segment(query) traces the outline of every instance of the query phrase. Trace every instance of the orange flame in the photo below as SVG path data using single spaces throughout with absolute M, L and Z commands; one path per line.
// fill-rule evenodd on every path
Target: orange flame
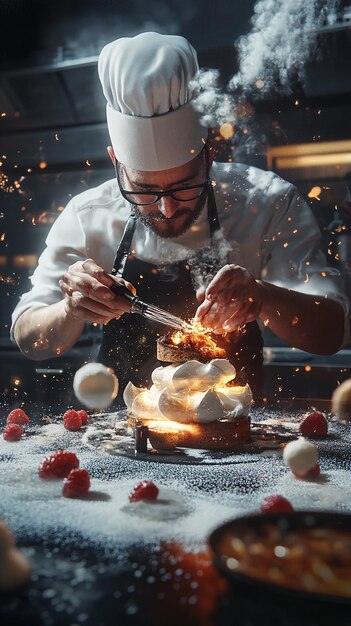
M 203 327 L 198 323 L 191 323 L 191 331 L 176 331 L 169 335 L 168 338 L 170 343 L 176 346 L 182 346 L 198 352 L 205 357 L 210 359 L 219 358 L 225 358 L 226 354 L 225 350 L 219 347 L 215 340 L 210 335 L 208 330 Z

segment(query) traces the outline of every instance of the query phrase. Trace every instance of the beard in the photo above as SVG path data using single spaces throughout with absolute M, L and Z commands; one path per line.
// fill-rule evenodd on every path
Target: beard
M 153 232 L 158 236 L 164 238 L 175 238 L 180 236 L 189 230 L 199 216 L 205 205 L 207 197 L 207 193 L 200 196 L 194 208 L 190 209 L 184 206 L 179 208 L 171 218 L 166 218 L 162 213 L 158 211 L 144 215 L 141 213 L 138 205 L 132 205 L 132 213 L 140 222 L 144 224 L 147 229 Z

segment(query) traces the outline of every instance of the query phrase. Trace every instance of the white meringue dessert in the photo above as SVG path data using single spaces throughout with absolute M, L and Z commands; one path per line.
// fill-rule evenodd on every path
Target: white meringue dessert
M 124 391 L 123 396 L 129 415 L 140 421 L 144 422 L 159 435 L 162 432 L 172 433 L 172 448 L 176 439 L 180 440 L 180 433 L 188 433 L 182 438 L 187 441 L 190 435 L 196 444 L 196 432 L 199 439 L 204 434 L 210 440 L 210 425 L 214 448 L 219 435 L 222 439 L 222 446 L 226 447 L 223 431 L 224 427 L 232 435 L 239 418 L 247 418 L 252 402 L 252 393 L 249 385 L 237 387 L 226 385 L 235 379 L 236 371 L 233 365 L 226 359 L 214 359 L 205 364 L 195 360 L 158 367 L 152 373 L 152 385 L 149 389 L 135 387 L 130 381 Z

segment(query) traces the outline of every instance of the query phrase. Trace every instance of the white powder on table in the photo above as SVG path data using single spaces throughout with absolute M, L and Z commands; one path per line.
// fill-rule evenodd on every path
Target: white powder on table
M 351 511 L 349 469 L 350 429 L 335 427 L 331 438 L 319 443 L 322 477 L 319 481 L 309 482 L 296 479 L 286 467 L 279 452 L 250 460 L 249 456 L 243 463 L 210 465 L 189 465 L 144 462 L 120 456 L 114 456 L 88 448 L 81 441 L 82 432 L 74 433 L 65 430 L 61 422 L 41 426 L 30 426 L 27 434 L 20 442 L 10 443 L 0 438 L 0 514 L 13 529 L 18 537 L 39 538 L 44 541 L 70 542 L 76 536 L 90 545 L 101 545 L 113 551 L 139 542 L 148 543 L 178 539 L 189 546 L 203 544 L 212 529 L 231 518 L 258 511 L 262 500 L 266 495 L 279 493 L 290 499 L 296 509 L 306 509 Z M 80 467 L 86 467 L 92 475 L 91 491 L 84 499 L 68 499 L 61 495 L 62 481 L 46 481 L 39 478 L 37 471 L 43 457 L 59 449 L 75 451 L 80 460 Z M 142 503 L 133 510 L 127 498 L 135 484 L 144 479 L 154 480 L 164 498 L 172 501 L 172 505 L 164 508 L 162 516 L 153 515 L 156 509 Z

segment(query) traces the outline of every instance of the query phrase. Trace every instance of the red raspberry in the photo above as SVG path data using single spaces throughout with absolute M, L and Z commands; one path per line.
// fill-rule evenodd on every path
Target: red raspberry
M 5 428 L 3 432 L 3 438 L 7 441 L 11 442 L 20 440 L 22 435 L 24 432 L 23 428 L 18 424 L 14 423 L 9 423 Z
M 300 424 L 299 431 L 305 436 L 312 437 L 323 437 L 327 435 L 328 431 L 328 423 L 323 413 L 317 412 L 311 412 L 313 413 L 306 414 Z
M 70 409 L 65 412 L 63 416 L 64 422 L 64 427 L 68 430 L 72 431 L 76 431 L 80 429 L 82 425 L 82 420 L 77 411 Z
M 318 478 L 320 475 L 320 466 L 318 462 L 317 464 L 308 470 L 304 473 L 298 472 L 294 472 L 294 474 L 297 478 L 302 479 L 306 479 L 304 478 L 311 479 Z
M 8 414 L 7 419 L 7 424 L 15 424 L 20 425 L 20 426 L 29 424 L 30 421 L 27 415 L 22 409 L 18 408 L 14 409 Z
M 143 480 L 135 486 L 129 496 L 129 502 L 136 502 L 140 500 L 154 500 L 157 498 L 159 491 L 158 487 L 151 481 Z
M 320 475 L 320 466 L 318 462 L 317 464 L 308 471 L 306 476 L 309 478 L 318 478 Z
M 82 425 L 85 425 L 88 421 L 89 418 L 88 413 L 84 410 L 78 410 L 77 413 L 81 419 Z
M 261 507 L 261 512 L 264 513 L 287 512 L 290 512 L 294 510 L 293 506 L 287 499 L 282 496 L 278 495 L 267 496 L 262 502 Z
M 85 469 L 73 469 L 65 479 L 63 485 L 62 492 L 63 496 L 67 497 L 72 498 L 78 497 L 87 493 L 90 487 L 90 477 L 89 472 Z
M 44 458 L 39 467 L 39 476 L 44 479 L 64 478 L 69 474 L 71 470 L 79 467 L 79 461 L 75 453 L 60 450 Z

